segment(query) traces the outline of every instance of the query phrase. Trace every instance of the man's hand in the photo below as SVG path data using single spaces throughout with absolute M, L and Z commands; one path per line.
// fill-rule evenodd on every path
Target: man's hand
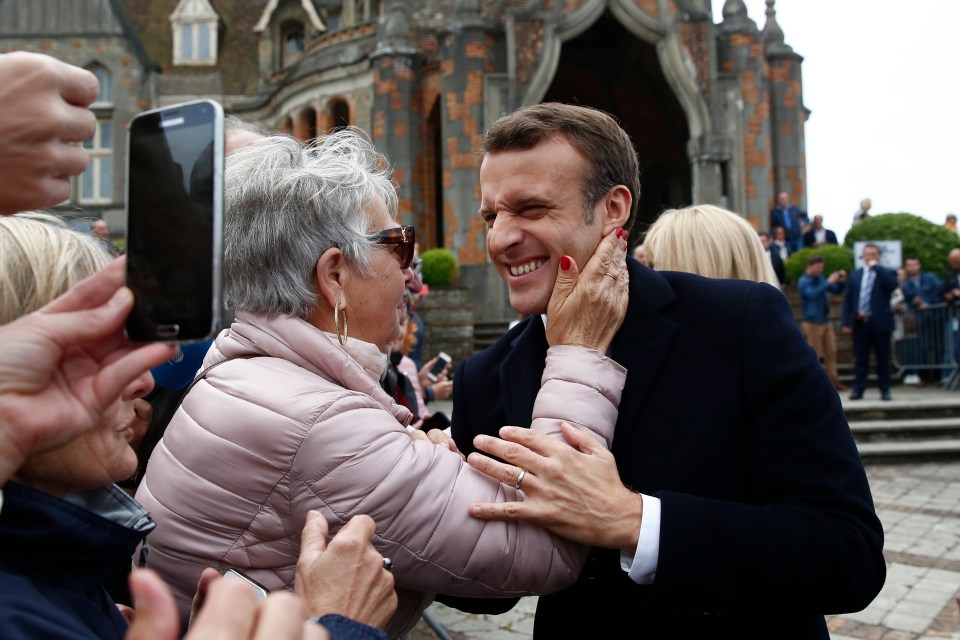
M 606 548 L 634 550 L 638 541 L 643 508 L 641 496 L 629 490 L 620 480 L 613 454 L 600 445 L 592 436 L 563 422 L 560 427 L 567 442 L 559 441 L 535 430 L 515 427 L 502 427 L 499 433 L 502 439 L 481 435 L 473 440 L 476 448 L 506 461 L 502 463 L 478 453 L 471 454 L 468 459 L 469 465 L 510 486 L 514 486 L 521 468 L 526 470 L 520 488 L 526 496 L 522 502 L 474 504 L 470 509 L 470 515 L 487 520 L 526 521 L 543 527 L 558 535 L 581 544 Z
M 419 382 L 424 389 L 431 386 L 440 381 L 446 381 L 451 367 L 453 363 L 448 363 L 441 372 L 441 373 L 436 376 L 436 380 L 430 380 L 429 373 L 439 358 L 435 357 L 425 363 L 418 373 Z
M 133 345 L 124 338 L 123 325 L 133 303 L 133 294 L 123 286 L 125 258 L 119 258 L 104 269 L 79 283 L 69 291 L 39 310 L 0 327 L 0 483 L 9 478 L 27 456 L 62 445 L 98 423 L 103 411 L 120 396 L 125 387 L 149 369 L 174 356 L 175 346 L 167 344 Z
M 92 73 L 45 55 L 21 52 L 13 52 L 0 55 L 0 130 L 0 214 L 9 214 L 24 210 L 50 207 L 66 200 L 70 193 L 69 177 L 83 172 L 88 162 L 88 152 L 76 144 L 94 136 L 97 121 L 88 107 L 98 96 L 98 81 Z
M 445 400 L 451 397 L 452 393 L 453 381 L 445 379 L 440 379 L 439 381 L 430 385 L 430 387 L 433 391 L 435 401 L 436 400 Z
M 625 316 L 629 290 L 629 277 L 626 265 L 626 231 L 618 228 L 602 240 L 581 274 L 572 257 L 563 255 L 547 310 L 548 321 L 546 329 L 547 341 L 550 346 L 567 345 L 593 349 L 606 353 Z
M 327 545 L 328 524 L 318 512 L 310 511 L 301 536 L 301 549 L 296 571 L 296 592 L 303 598 L 309 617 L 321 617 L 328 614 L 338 614 L 370 626 L 382 628 L 394 613 L 398 603 L 392 574 L 385 568 L 383 558 L 370 542 L 375 530 L 375 523 L 370 517 L 362 515 L 354 516 Z

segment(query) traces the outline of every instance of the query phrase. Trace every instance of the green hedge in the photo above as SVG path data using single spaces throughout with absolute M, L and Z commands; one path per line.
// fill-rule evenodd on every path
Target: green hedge
M 420 257 L 423 261 L 422 278 L 425 283 L 430 286 L 443 286 L 455 283 L 459 276 L 459 264 L 453 253 L 446 249 L 436 248 L 424 252 Z
M 901 240 L 902 246 L 902 255 L 904 260 L 911 255 L 920 258 L 923 271 L 932 271 L 942 279 L 947 275 L 946 257 L 950 250 L 960 246 L 960 236 L 938 224 L 909 213 L 888 213 L 870 217 L 852 227 L 847 233 L 844 240 L 845 246 L 852 248 L 857 241 Z
M 820 247 L 803 249 L 791 255 L 784 266 L 788 283 L 795 284 L 806 269 L 806 259 L 812 255 L 820 255 L 824 257 L 824 276 L 842 269 L 848 273 L 853 269 L 854 258 L 852 249 L 845 246 L 825 245 Z

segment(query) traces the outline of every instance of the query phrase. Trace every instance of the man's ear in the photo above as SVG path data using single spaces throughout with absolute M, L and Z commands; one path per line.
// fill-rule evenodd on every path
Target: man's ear
M 337 300 L 343 300 L 343 291 L 345 287 L 344 279 L 350 277 L 347 273 L 345 257 L 339 248 L 334 247 L 329 249 L 322 254 L 317 261 L 314 274 L 319 298 L 325 300 L 331 309 L 334 308 Z
M 600 212 L 602 219 L 602 234 L 604 238 L 618 228 L 626 225 L 630 215 L 632 199 L 629 189 L 623 185 L 615 185 L 602 199 L 603 206 Z

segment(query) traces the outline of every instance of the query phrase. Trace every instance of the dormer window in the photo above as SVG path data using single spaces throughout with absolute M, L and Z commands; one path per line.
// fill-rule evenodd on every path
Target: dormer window
M 282 48 L 282 67 L 288 67 L 300 57 L 305 47 L 305 41 L 304 28 L 303 24 L 297 21 L 289 21 L 284 23 L 281 30 Z
M 183 65 L 214 66 L 217 61 L 218 29 L 219 17 L 207 0 L 180 0 L 170 17 L 173 33 L 173 64 L 179 66 Z

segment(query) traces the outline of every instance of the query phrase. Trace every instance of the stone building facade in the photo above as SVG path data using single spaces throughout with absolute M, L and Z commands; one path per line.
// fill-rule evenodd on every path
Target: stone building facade
M 343 125 L 365 130 L 393 164 L 400 197 L 400 221 L 416 225 L 422 250 L 440 245 L 454 251 L 461 263 L 461 282 L 472 287 L 477 320 L 511 320 L 505 289 L 486 258 L 484 226 L 478 217 L 480 146 L 483 131 L 498 115 L 520 106 L 551 100 L 595 106 L 615 115 L 633 139 L 641 162 L 643 193 L 633 243 L 664 208 L 696 203 L 716 203 L 743 214 L 760 229 L 779 190 L 805 208 L 804 124 L 809 114 L 802 101 L 802 58 L 787 45 L 770 0 L 762 29 L 748 16 L 743 0 L 723 0 L 721 21 L 713 22 L 712 0 L 0 0 L 0 46 L 41 50 L 85 66 L 94 60 L 116 72 L 129 93 L 129 111 L 201 97 L 217 98 L 230 111 L 306 140 Z M 82 4 L 102 18 L 102 31 L 66 32 L 53 14 L 31 18 L 30 37 L 5 23 L 42 8 L 68 4 L 78 13 Z M 122 193 L 122 143 L 115 139 L 114 196 Z

